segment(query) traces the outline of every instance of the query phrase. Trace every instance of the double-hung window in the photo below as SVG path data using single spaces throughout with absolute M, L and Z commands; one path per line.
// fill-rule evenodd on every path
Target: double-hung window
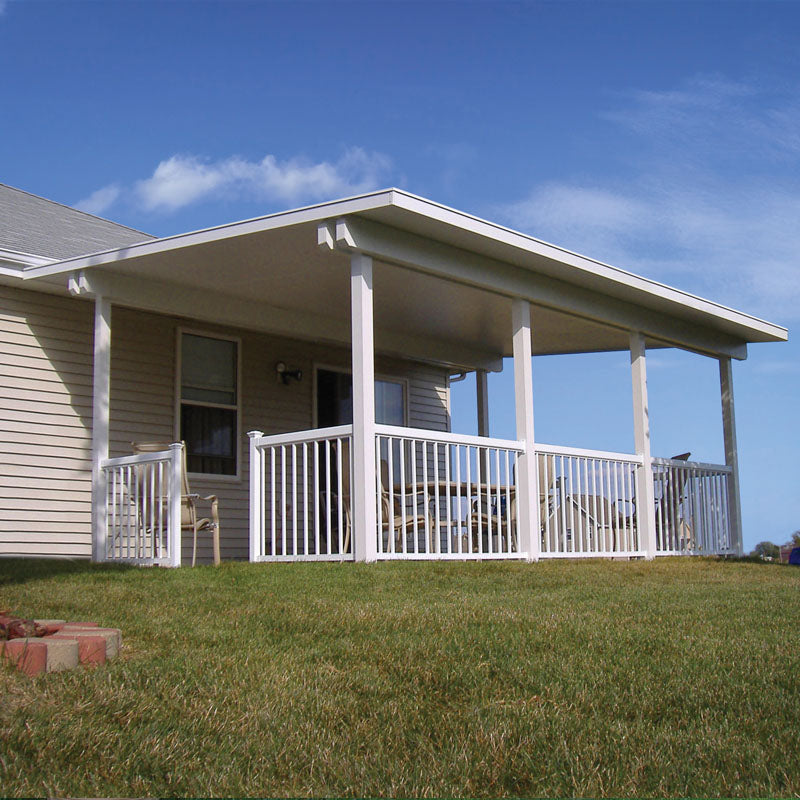
M 180 438 L 186 443 L 188 472 L 221 475 L 237 475 L 239 394 L 238 378 L 239 344 L 237 340 L 182 331 L 180 335 L 180 385 L 179 402 Z

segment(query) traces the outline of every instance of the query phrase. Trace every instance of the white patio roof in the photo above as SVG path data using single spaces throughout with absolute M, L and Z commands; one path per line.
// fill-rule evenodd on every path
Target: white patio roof
M 22 279 L 56 292 L 71 288 L 105 295 L 114 303 L 301 338 L 350 344 L 349 251 L 358 249 L 374 257 L 375 342 L 377 351 L 464 368 L 498 368 L 500 358 L 511 354 L 511 297 L 525 297 L 532 303 L 534 354 L 627 350 L 629 330 L 642 330 L 650 347 L 678 346 L 712 355 L 746 357 L 746 343 L 787 340 L 787 329 L 396 189 L 391 189 L 190 233 L 148 241 L 113 250 L 21 269 Z

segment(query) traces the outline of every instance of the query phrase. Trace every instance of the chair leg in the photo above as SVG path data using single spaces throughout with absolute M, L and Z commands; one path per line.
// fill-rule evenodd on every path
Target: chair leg
M 197 528 L 196 524 L 192 526 L 193 530 L 193 540 L 192 563 L 192 567 L 194 567 L 196 562 L 197 538 Z
M 220 532 L 219 523 L 213 525 L 212 532 L 213 554 L 213 560 L 214 566 L 219 566 L 221 562 L 220 547 Z
M 343 547 L 343 551 L 340 555 L 347 553 L 349 551 L 351 535 L 351 520 L 349 512 L 345 511 L 345 533 Z

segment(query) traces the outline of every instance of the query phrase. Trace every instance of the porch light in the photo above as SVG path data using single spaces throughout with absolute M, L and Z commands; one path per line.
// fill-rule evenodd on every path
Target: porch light
M 283 361 L 277 363 L 275 367 L 278 379 L 283 381 L 284 385 L 288 385 L 291 377 L 298 381 L 298 382 L 302 380 L 302 370 L 300 369 L 289 370 Z

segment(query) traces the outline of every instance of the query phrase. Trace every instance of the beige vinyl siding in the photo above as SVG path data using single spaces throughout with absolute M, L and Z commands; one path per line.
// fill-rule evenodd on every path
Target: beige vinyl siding
M 91 556 L 91 449 L 93 302 L 0 286 L 0 517 L 0 554 L 87 557 Z M 248 430 L 259 429 L 268 434 L 312 428 L 314 369 L 317 364 L 349 369 L 351 358 L 347 349 L 231 329 L 114 306 L 112 311 L 110 441 L 110 456 L 129 455 L 132 441 L 173 441 L 178 433 L 175 420 L 176 345 L 178 328 L 238 337 L 241 342 L 240 474 L 237 479 L 210 476 L 194 477 L 191 481 L 194 492 L 219 495 L 223 558 L 248 558 Z M 376 374 L 405 380 L 410 426 L 448 431 L 447 371 L 400 360 L 376 358 Z M 278 381 L 274 367 L 278 360 L 303 370 L 303 380 L 286 385 Z M 210 542 L 204 536 L 200 543 L 201 559 L 210 560 Z M 183 537 L 184 564 L 190 559 L 191 538 Z
M 87 557 L 91 555 L 91 480 L 92 337 L 93 311 L 92 303 L 0 285 L 0 519 L 0 555 L 47 555 Z
M 131 441 L 172 441 L 178 434 L 175 421 L 175 371 L 178 330 L 182 328 L 196 332 L 235 337 L 240 340 L 242 373 L 240 377 L 241 406 L 239 463 L 240 477 L 192 476 L 191 489 L 203 495 L 216 494 L 220 502 L 222 559 L 248 558 L 249 495 L 248 430 L 259 430 L 269 434 L 308 429 L 313 426 L 313 376 L 315 364 L 350 368 L 350 355 L 347 349 L 271 336 L 115 307 L 112 313 L 111 456 L 129 454 Z M 448 430 L 447 371 L 400 360 L 376 358 L 376 373 L 406 380 L 410 425 L 436 430 Z M 285 385 L 277 379 L 275 365 L 278 360 L 303 371 L 303 380 Z M 210 540 L 203 534 L 198 547 L 201 559 L 210 560 Z M 183 563 L 191 559 L 191 539 L 183 537 Z

